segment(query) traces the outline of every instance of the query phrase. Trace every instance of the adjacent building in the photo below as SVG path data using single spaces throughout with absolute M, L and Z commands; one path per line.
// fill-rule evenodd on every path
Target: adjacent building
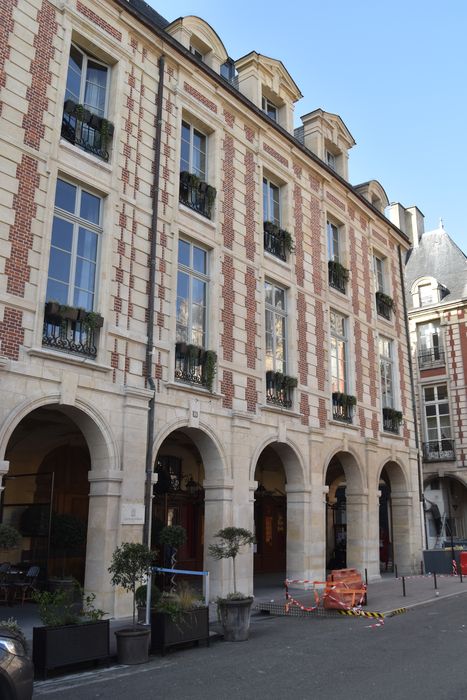
M 256 575 L 323 580 L 327 566 L 355 566 L 374 580 L 382 567 L 397 564 L 400 572 L 419 571 L 422 542 L 421 486 L 415 441 L 408 340 L 405 323 L 403 265 L 411 243 L 405 232 L 383 215 L 389 199 L 375 179 L 353 187 L 348 180 L 348 156 L 355 141 L 340 117 L 320 109 L 306 113 L 294 130 L 294 105 L 303 96 L 281 60 L 254 52 L 232 61 L 217 33 L 201 18 L 189 16 L 170 23 L 140 0 L 23 0 L 7 0 L 1 7 L 0 122 L 0 385 L 0 466 L 3 479 L 2 519 L 21 529 L 24 543 L 16 558 L 40 562 L 43 573 L 56 575 L 62 562 L 49 537 L 54 514 L 70 514 L 87 524 L 87 544 L 67 552 L 66 568 L 97 594 L 101 608 L 120 616 L 127 604 L 112 591 L 107 570 L 115 545 L 147 535 L 157 547 L 157 532 L 164 524 L 183 524 L 189 536 L 178 557 L 183 567 L 210 570 L 213 596 L 231 589 L 229 562 L 212 562 L 206 550 L 219 528 L 233 524 L 256 530 L 256 546 L 239 557 L 239 590 L 252 593 Z

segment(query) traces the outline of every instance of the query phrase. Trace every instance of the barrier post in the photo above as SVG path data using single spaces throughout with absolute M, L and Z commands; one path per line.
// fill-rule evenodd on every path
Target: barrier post
M 434 588 L 437 589 L 437 583 L 436 570 L 433 574 L 434 578 Z
M 368 585 L 368 581 L 367 568 L 365 568 L 365 584 Z
M 405 578 L 406 577 L 402 576 L 402 583 L 403 593 L 403 597 L 406 597 L 405 579 Z
M 146 604 L 145 623 L 148 627 L 150 623 L 151 600 L 152 588 L 152 572 L 151 568 L 148 572 L 146 584 L 147 588 L 146 593 Z
M 204 576 L 205 582 L 205 603 L 208 608 L 209 604 L 209 573 L 208 571 L 205 577 Z
M 398 577 L 397 566 L 395 563 L 394 568 L 395 574 L 395 578 L 397 578 Z

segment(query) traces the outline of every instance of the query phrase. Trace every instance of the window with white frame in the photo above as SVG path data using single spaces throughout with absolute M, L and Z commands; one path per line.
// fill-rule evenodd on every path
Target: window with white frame
M 182 121 L 181 151 L 180 158 L 180 172 L 186 172 L 194 174 L 203 182 L 207 182 L 207 136 L 187 121 Z
M 206 348 L 207 318 L 207 297 L 209 277 L 208 260 L 208 253 L 204 248 L 184 239 L 179 239 L 178 250 L 177 294 L 176 311 L 176 341 L 194 345 L 202 348 Z
M 263 176 L 263 221 L 271 222 L 279 227 L 281 224 L 280 190 L 280 188 L 272 182 L 267 178 Z
M 385 260 L 375 255 L 373 258 L 374 265 L 375 285 L 377 292 L 386 293 L 386 279 Z
M 342 254 L 341 249 L 341 234 L 339 226 L 329 221 L 327 223 L 327 234 L 328 256 L 328 260 L 337 262 L 341 262 L 341 258 Z
M 454 448 L 452 438 L 448 393 L 446 384 L 442 384 L 431 386 L 424 386 L 423 391 L 425 430 L 427 441 L 424 447 L 424 457 L 430 459 L 452 459 L 454 455 Z
M 435 303 L 438 299 L 437 300 L 431 284 L 419 284 L 418 288 L 419 306 L 421 307 Z
M 394 377 L 393 344 L 393 340 L 383 337 L 379 337 L 379 344 L 380 377 L 381 387 L 381 394 L 382 408 L 394 408 Z
M 277 122 L 278 120 L 278 110 L 277 106 L 264 96 L 262 98 L 262 110 L 272 119 Z
M 82 308 L 89 311 L 95 309 L 96 291 L 96 275 L 102 227 L 102 198 L 82 187 L 58 178 L 57 182 L 47 285 L 47 300 L 57 301 L 61 304 Z
M 345 316 L 334 310 L 330 310 L 330 317 L 331 343 L 331 392 L 348 393 L 348 378 L 347 361 L 348 349 L 347 326 L 348 320 Z
M 108 66 L 72 44 L 70 50 L 66 87 L 65 100 L 70 99 L 99 116 L 105 116 L 107 108 L 108 90 L 110 70 Z
M 265 324 L 266 356 L 265 360 L 266 366 L 266 371 L 270 371 L 279 372 L 283 374 L 287 374 L 287 345 L 286 341 L 287 327 L 286 289 L 266 280 L 265 285 Z
M 197 48 L 194 45 L 190 44 L 190 53 L 191 53 L 197 58 L 202 61 L 204 60 L 204 54 Z
M 326 153 L 326 160 L 327 164 L 332 170 L 336 171 L 337 169 L 336 157 L 334 154 L 327 150 Z
M 418 342 L 418 357 L 420 367 L 430 366 L 434 364 L 444 364 L 445 358 L 441 333 L 440 322 L 435 320 L 417 326 Z

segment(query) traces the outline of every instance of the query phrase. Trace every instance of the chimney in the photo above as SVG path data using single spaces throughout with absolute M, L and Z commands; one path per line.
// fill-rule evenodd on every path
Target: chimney
M 420 239 L 424 231 L 424 216 L 420 210 L 415 206 L 410 207 L 406 209 L 399 203 L 392 203 L 388 208 L 387 214 L 390 221 L 394 224 L 404 233 L 405 233 L 412 243 L 412 247 L 418 247 Z

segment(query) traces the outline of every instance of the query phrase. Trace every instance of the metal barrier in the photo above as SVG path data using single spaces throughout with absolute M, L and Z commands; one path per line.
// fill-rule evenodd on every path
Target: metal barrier
M 204 588 L 205 606 L 209 606 L 209 571 L 198 571 L 174 569 L 159 567 L 153 567 L 148 571 L 148 576 L 146 594 L 146 615 L 145 624 L 150 625 L 151 596 L 152 580 L 152 573 L 169 573 L 173 576 L 179 574 L 198 576 L 204 576 Z

